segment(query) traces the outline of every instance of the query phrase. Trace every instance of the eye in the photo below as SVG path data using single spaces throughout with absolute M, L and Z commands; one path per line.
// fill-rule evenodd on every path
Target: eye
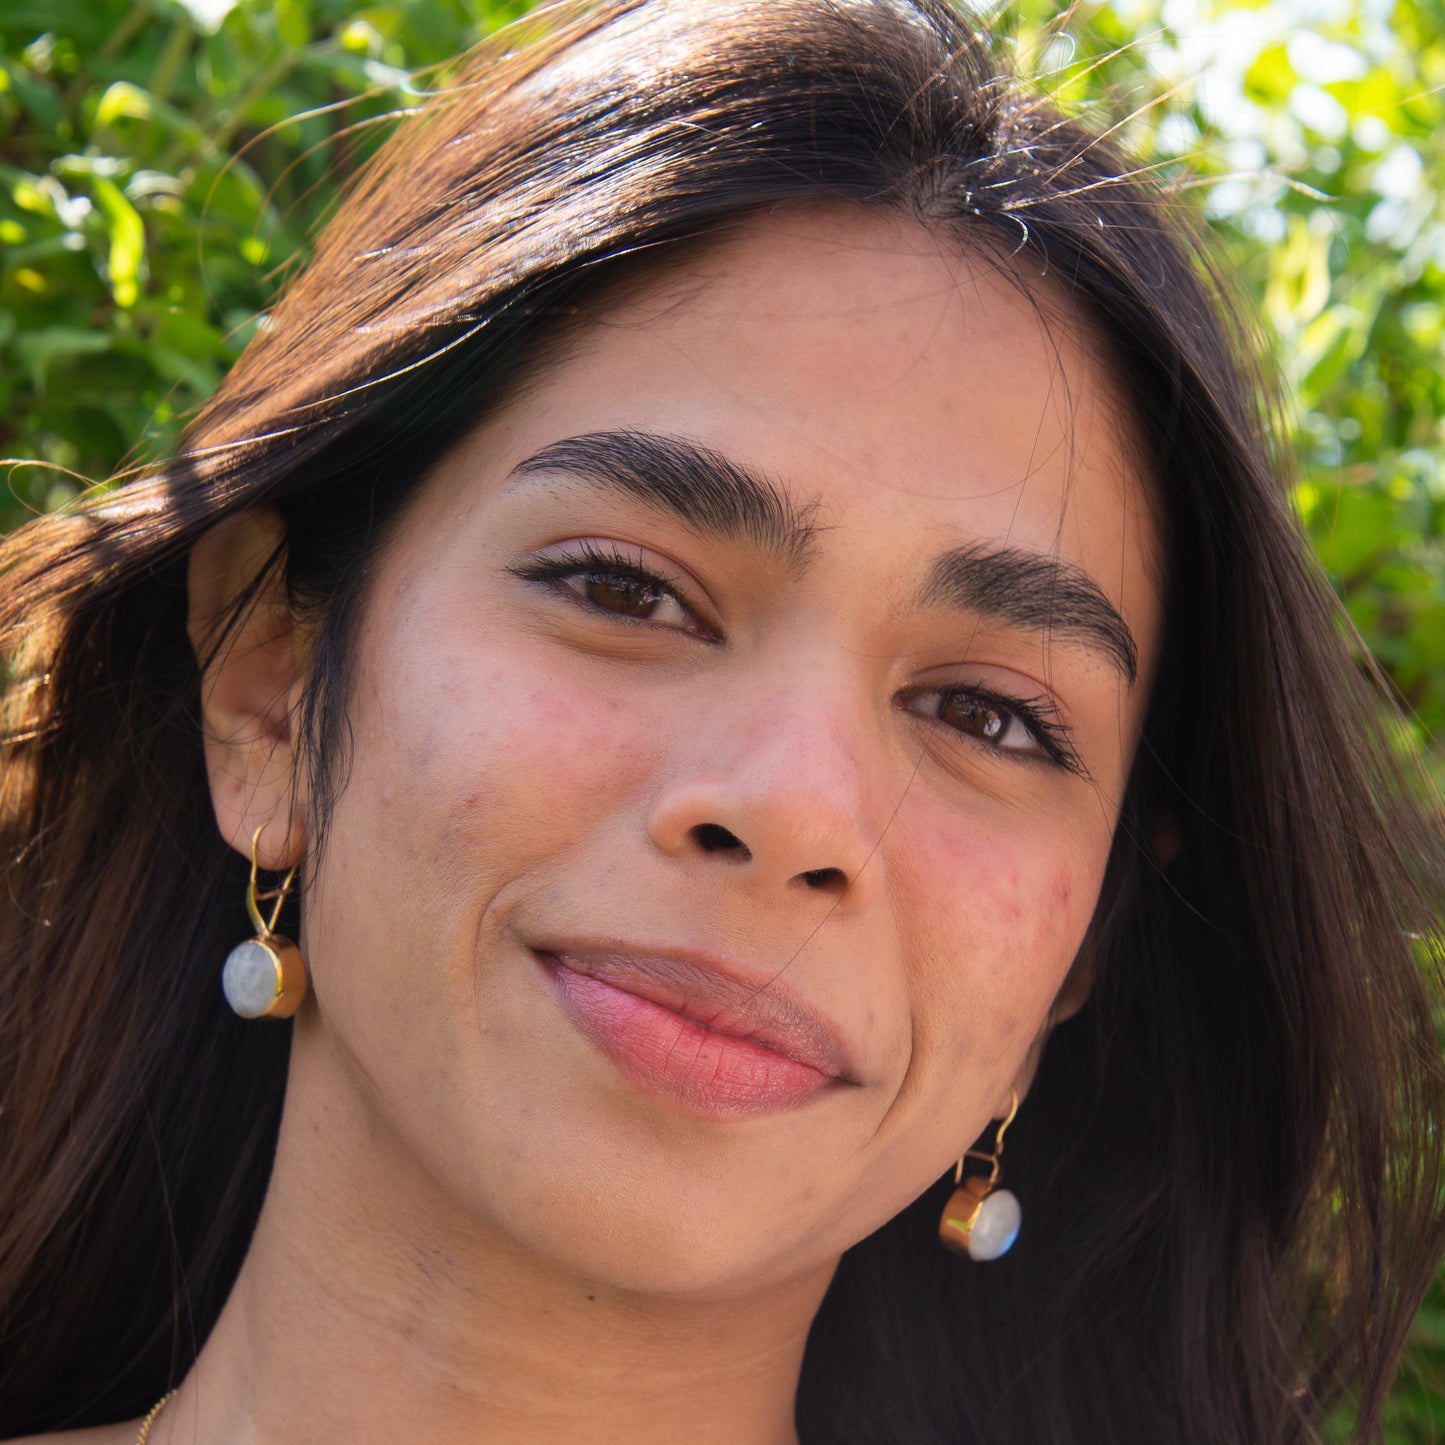
M 900 699 L 900 704 L 913 713 L 933 719 L 955 732 L 995 751 L 1042 759 L 1081 775 L 1085 770 L 1053 705 L 1044 698 L 1025 700 L 978 688 L 943 688 L 912 691 Z
M 548 556 L 510 569 L 517 577 L 551 586 L 586 608 L 630 621 L 665 626 L 713 639 L 716 633 L 702 621 L 675 584 L 661 577 L 637 559 L 588 543 L 581 543 L 565 554 Z
M 561 575 L 555 579 L 559 584 L 598 608 L 632 618 L 647 620 L 685 627 L 692 620 L 686 608 L 659 579 L 620 570 L 607 571 L 590 569 Z

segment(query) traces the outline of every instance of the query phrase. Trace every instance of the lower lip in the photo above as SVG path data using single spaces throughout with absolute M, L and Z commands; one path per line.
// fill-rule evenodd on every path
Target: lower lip
M 686 1112 L 706 1118 L 729 1120 L 767 1115 L 795 1109 L 835 1082 L 830 1076 L 753 1041 L 714 1031 L 672 1010 L 632 994 L 612 984 L 571 970 L 553 957 L 543 955 L 544 970 L 562 1006 L 581 1030 L 628 1080 L 642 1090 L 664 1098 Z

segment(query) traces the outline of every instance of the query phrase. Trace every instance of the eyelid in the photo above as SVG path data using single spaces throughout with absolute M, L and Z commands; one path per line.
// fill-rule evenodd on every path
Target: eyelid
M 931 696 L 962 696 L 974 698 L 1012 716 L 1029 734 L 1039 751 L 1005 747 L 973 737 L 938 718 L 928 719 L 926 714 L 912 714 L 932 721 L 961 742 L 1007 758 L 1037 763 L 1044 762 L 1077 776 L 1088 778 L 1088 770 L 1073 743 L 1070 729 L 1062 720 L 1057 706 L 1046 692 L 1031 698 L 1020 697 L 995 687 L 952 680 L 929 686 L 914 686 L 898 696 L 910 700 Z
M 532 552 L 527 559 L 506 568 L 513 575 L 528 581 L 551 581 L 573 573 L 612 571 L 657 584 L 693 616 L 711 640 L 721 640 L 722 632 L 716 609 L 705 589 L 679 568 L 668 558 L 638 544 L 602 537 L 579 537 L 548 543 Z M 641 619 L 627 619 L 613 613 L 619 621 L 633 621 L 638 625 L 668 627 Z M 572 593 L 577 604 L 592 610 L 586 600 Z M 700 631 L 688 635 L 701 636 Z

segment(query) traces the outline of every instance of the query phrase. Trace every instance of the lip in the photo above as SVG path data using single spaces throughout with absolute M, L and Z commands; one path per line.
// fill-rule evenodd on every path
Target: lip
M 857 1081 L 857 1074 L 839 1030 L 777 978 L 752 974 L 727 961 L 692 950 L 568 940 L 533 941 L 530 945 L 554 996 L 576 1025 L 631 1083 L 693 1114 L 718 1120 L 752 1117 L 798 1108 L 820 1093 Z

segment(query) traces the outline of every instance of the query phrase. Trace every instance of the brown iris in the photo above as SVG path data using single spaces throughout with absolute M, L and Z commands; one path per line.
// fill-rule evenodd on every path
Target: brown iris
M 945 694 L 937 715 L 940 721 L 964 733 L 990 742 L 999 738 L 1006 728 L 1009 719 L 1007 714 L 985 700 L 966 693 Z
M 644 618 L 649 617 L 658 604 L 668 595 L 665 589 L 646 579 L 616 572 L 593 572 L 582 575 L 579 589 L 588 600 L 598 606 L 622 615 Z

